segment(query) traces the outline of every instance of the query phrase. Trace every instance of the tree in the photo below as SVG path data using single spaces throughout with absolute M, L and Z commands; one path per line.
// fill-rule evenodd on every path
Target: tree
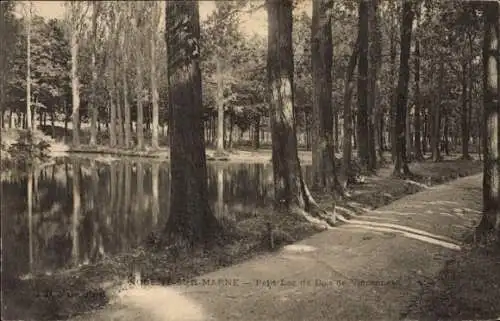
M 420 87 L 420 69 L 421 65 L 420 44 L 420 39 L 422 31 L 420 26 L 421 8 L 420 3 L 416 11 L 416 34 L 414 54 L 415 62 L 415 79 L 414 77 L 415 85 L 415 134 L 414 141 L 415 157 L 418 161 L 422 161 L 424 158 L 422 150 L 422 145 L 421 130 L 422 124 L 421 117 L 422 105 Z
M 359 32 L 358 37 L 354 44 L 351 56 L 350 56 L 345 76 L 343 107 L 344 117 L 343 129 L 344 131 L 343 143 L 342 174 L 342 183 L 345 188 L 347 182 L 352 173 L 351 163 L 352 149 L 353 124 L 352 119 L 352 112 L 351 103 L 353 87 L 351 84 L 353 79 L 354 73 L 359 55 Z
M 91 146 L 95 146 L 97 142 L 97 123 L 98 117 L 97 94 L 97 87 L 98 83 L 97 74 L 97 45 L 98 47 L 97 40 L 98 42 L 97 25 L 98 19 L 100 12 L 101 7 L 101 3 L 95 0 L 92 4 L 92 20 L 91 24 L 92 32 L 91 30 L 92 40 L 91 67 L 92 76 L 91 91 L 91 110 L 90 143 Z
M 120 21 L 123 13 L 118 10 L 117 3 L 111 3 L 107 13 L 109 17 L 108 21 L 109 35 L 107 55 L 107 85 L 106 87 L 109 99 L 109 135 L 110 139 L 109 144 L 110 147 L 116 147 L 117 143 L 117 108 L 118 103 L 115 96 L 116 90 L 116 79 L 117 67 L 116 54 L 118 46 Z
M 26 109 L 27 129 L 32 131 L 32 120 L 31 99 L 32 101 L 31 92 L 31 31 L 32 9 L 32 3 L 30 0 L 28 3 L 28 10 L 27 27 L 26 31 L 27 39 L 27 65 L 26 84 L 27 88 L 26 95 Z
M 268 0 L 266 3 L 268 15 L 268 55 L 267 68 L 272 138 L 272 156 L 275 196 L 275 208 L 279 211 L 289 212 L 312 219 L 309 214 L 320 216 L 325 212 L 320 210 L 310 193 L 303 179 L 297 148 L 297 140 L 295 130 L 294 92 L 293 75 L 292 16 L 292 0 L 276 1 Z
M 143 103 L 144 99 L 144 83 L 143 66 L 144 62 L 143 47 L 144 30 L 143 29 L 145 25 L 145 17 L 141 17 L 141 13 L 145 4 L 140 2 L 135 2 L 133 5 L 135 13 L 133 19 L 136 30 L 136 46 L 135 50 L 136 84 L 136 100 L 137 120 L 136 124 L 137 142 L 137 148 L 140 150 L 144 148 L 144 107 Z
M 121 73 L 122 77 L 123 92 L 124 120 L 124 134 L 125 138 L 124 142 L 126 148 L 130 148 L 132 146 L 131 129 L 131 113 L 129 99 L 129 81 L 128 77 L 129 69 L 130 45 L 130 41 L 129 37 L 127 33 L 130 29 L 128 25 L 128 18 L 125 22 L 124 31 L 122 37 L 123 50 L 122 55 L 122 69 Z M 127 3 L 126 8 L 127 17 L 131 16 L 131 3 Z M 153 82 L 153 73 L 151 76 Z
M 159 102 L 157 72 L 157 61 L 156 57 L 158 28 L 159 23 L 160 19 L 160 9 L 157 2 L 153 1 L 151 4 L 152 15 L 151 24 L 151 32 L 150 45 L 151 59 L 150 63 L 151 85 L 152 109 L 152 123 L 151 130 L 152 148 L 159 148 L 158 134 L 159 118 Z
M 484 107 L 483 130 L 483 149 L 484 157 L 483 180 L 483 216 L 478 228 L 479 232 L 483 233 L 489 230 L 496 229 L 500 238 L 500 161 L 499 148 L 500 142 L 499 138 L 500 96 L 499 86 L 500 76 L 500 48 L 499 50 L 500 32 L 499 17 L 500 6 L 498 1 L 492 1 L 484 4 L 484 19 L 483 58 L 483 100 Z
M 69 16 L 68 18 L 71 50 L 71 72 L 72 94 L 72 117 L 73 137 L 72 142 L 74 146 L 78 146 L 80 143 L 79 135 L 80 119 L 80 83 L 78 73 L 78 57 L 80 41 L 84 25 L 84 18 L 88 9 L 88 5 L 76 2 L 71 2 L 68 4 Z
M 214 87 L 213 94 L 217 116 L 216 145 L 216 155 L 222 156 L 225 155 L 224 147 L 225 115 L 234 116 L 234 108 L 231 112 L 227 110 L 230 101 L 233 97 L 234 87 L 238 82 L 235 78 L 235 73 L 242 61 L 242 56 L 247 53 L 243 50 L 243 37 L 238 28 L 238 13 L 247 1 L 220 1 L 215 3 L 215 10 L 207 19 L 203 40 L 204 69 L 203 71 L 213 75 L 213 77 L 206 77 L 208 81 L 206 85 Z M 231 128 L 235 117 L 230 117 L 231 124 Z M 244 78 L 244 73 L 241 73 L 239 79 Z M 229 134 L 231 135 L 232 129 Z
M 403 14 L 401 28 L 401 41 L 400 62 L 398 83 L 397 90 L 397 102 L 396 117 L 395 121 L 396 125 L 395 139 L 396 145 L 396 160 L 394 171 L 394 175 L 398 176 L 403 175 L 410 175 L 408 164 L 406 149 L 406 118 L 408 95 L 408 87 L 410 70 L 409 69 L 409 63 L 411 42 L 412 26 L 414 14 L 412 1 L 404 1 L 403 6 Z
M 212 212 L 208 203 L 207 186 L 207 174 L 203 122 L 200 61 L 200 51 L 199 42 L 200 36 L 199 13 L 198 3 L 194 1 L 166 1 L 166 26 L 165 37 L 167 46 L 168 76 L 168 92 L 170 111 L 171 146 L 170 151 L 171 166 L 170 215 L 165 230 L 166 238 L 193 245 L 197 241 L 202 241 L 208 243 L 216 238 L 219 232 L 218 222 Z
M 314 187 L 330 190 L 336 189 L 343 195 L 341 187 L 336 175 L 333 134 L 332 87 L 332 62 L 333 50 L 332 37 L 331 18 L 333 6 L 333 1 L 329 0 L 313 0 L 313 12 L 311 28 L 312 35 L 311 42 L 312 75 L 313 77 L 313 118 L 314 122 L 313 151 L 312 156 L 314 176 Z
M 377 165 L 377 151 L 382 160 L 382 150 L 380 146 L 378 138 L 380 129 L 380 123 L 381 113 L 379 103 L 379 88 L 380 86 L 378 76 L 381 65 L 381 58 L 382 52 L 381 41 L 382 36 L 380 29 L 378 16 L 379 12 L 379 0 L 371 0 L 369 4 L 369 28 L 370 32 L 369 37 L 369 46 L 368 53 L 369 59 L 368 82 L 368 117 L 369 115 L 368 130 L 369 135 L 368 140 L 369 149 L 368 152 L 368 164 L 367 168 L 369 172 L 375 172 Z
M 357 136 L 358 144 L 357 148 L 359 161 L 364 170 L 368 168 L 369 158 L 369 125 L 368 86 L 368 72 L 369 62 L 368 58 L 369 36 L 369 0 L 362 0 L 359 4 L 359 30 L 360 46 L 358 68 L 358 77 L 357 82 L 358 86 L 357 91 L 358 102 L 357 119 Z

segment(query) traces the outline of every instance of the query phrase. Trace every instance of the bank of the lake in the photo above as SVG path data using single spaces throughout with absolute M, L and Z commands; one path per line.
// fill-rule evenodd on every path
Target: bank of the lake
M 209 165 L 209 185 L 214 194 L 214 210 L 224 217 L 221 221 L 225 228 L 234 232 L 235 238 L 227 241 L 225 245 L 208 252 L 185 253 L 182 248 L 166 250 L 155 247 L 155 237 L 145 238 L 139 243 L 129 242 L 129 246 L 122 248 L 118 245 L 135 235 L 128 230 L 119 231 L 110 230 L 118 241 L 115 253 L 106 255 L 92 263 L 82 261 L 72 267 L 55 269 L 47 273 L 25 273 L 17 277 L 3 279 L 4 296 L 3 313 L 10 319 L 31 319 L 42 320 L 63 319 L 100 307 L 110 300 L 119 289 L 132 283 L 136 274 L 143 283 L 170 284 L 237 263 L 270 250 L 268 223 L 273 227 L 273 237 L 277 246 L 300 240 L 319 231 L 309 223 L 296 217 L 274 214 L 269 203 L 272 182 L 269 178 L 270 164 L 249 166 L 226 163 Z M 158 195 L 149 190 L 142 204 L 133 198 L 146 192 L 134 188 L 124 194 L 118 191 L 109 195 L 102 192 L 119 185 L 121 191 L 127 191 L 127 186 L 145 186 L 141 181 L 153 181 L 157 174 L 161 193 L 168 188 L 167 164 L 157 160 L 151 164 L 139 159 L 129 164 L 118 157 L 111 159 L 103 156 L 88 160 L 88 154 L 74 155 L 62 163 L 60 171 L 47 171 L 42 175 L 57 180 L 61 173 L 70 178 L 63 185 L 71 189 L 78 186 L 71 178 L 73 165 L 88 179 L 80 179 L 81 188 L 91 188 L 78 203 L 82 208 L 100 199 L 106 207 L 89 207 L 81 223 L 84 228 L 95 229 L 96 224 L 106 226 L 109 216 L 119 230 L 126 224 L 127 228 L 142 229 L 142 225 L 131 216 L 124 221 L 123 216 L 133 210 L 139 210 L 137 217 L 143 217 L 141 210 L 148 202 L 159 215 L 157 225 L 162 226 L 162 212 L 168 207 L 166 202 L 155 205 Z M 361 214 L 367 209 L 380 207 L 406 195 L 414 193 L 426 188 L 423 183 L 442 183 L 460 176 L 470 175 L 481 171 L 481 163 L 473 161 L 448 161 L 440 163 L 427 162 L 412 164 L 411 169 L 423 178 L 421 182 L 404 181 L 390 177 L 391 168 L 380 169 L 378 176 L 368 177 L 365 184 L 354 186 L 350 199 L 338 202 L 336 208 L 338 212 L 347 216 Z M 227 196 L 234 198 L 238 189 L 263 179 L 268 181 L 257 184 L 250 190 L 239 190 L 243 200 L 232 206 Z M 327 194 L 314 194 L 316 198 L 325 209 L 333 209 L 333 199 Z M 86 253 L 88 241 L 80 240 L 79 247 L 67 246 L 70 255 Z M 97 179 L 99 195 L 86 196 L 92 189 L 93 179 Z M 63 210 L 75 213 L 74 203 L 61 204 Z M 108 162 L 114 166 L 107 165 L 99 171 L 95 171 L 95 162 Z M 88 253 L 100 253 L 98 245 Z M 48 185 L 40 191 L 58 189 Z M 233 168 L 230 173 L 220 169 L 225 167 Z M 88 166 L 77 165 L 84 161 L 90 161 Z M 54 211 L 54 206 L 43 205 L 50 211 Z M 143 176 L 138 176 L 146 166 L 148 168 Z M 56 253 L 55 261 L 64 253 Z M 68 194 L 61 189 L 61 197 Z M 15 227 L 15 223 L 4 222 Z M 221 190 L 225 196 L 220 199 Z M 228 184 L 229 177 L 234 183 Z M 250 172 L 245 168 L 254 168 Z M 255 199 L 248 196 L 257 195 Z M 16 255 L 23 252 L 18 250 Z

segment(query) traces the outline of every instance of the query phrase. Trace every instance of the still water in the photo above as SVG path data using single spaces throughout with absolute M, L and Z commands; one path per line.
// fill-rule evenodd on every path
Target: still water
M 4 276 L 19 277 L 27 274 L 50 273 L 54 271 L 97 262 L 104 257 L 126 251 L 136 246 L 153 231 L 161 230 L 166 224 L 169 214 L 170 179 L 169 163 L 126 159 L 101 161 L 78 158 L 61 158 L 54 164 L 33 172 L 23 179 L 2 179 L 1 186 L 2 240 L 2 265 Z M 208 193 L 212 209 L 216 217 L 228 216 L 271 204 L 273 195 L 272 164 L 208 163 Z M 309 180 L 309 168 L 305 168 L 305 179 Z

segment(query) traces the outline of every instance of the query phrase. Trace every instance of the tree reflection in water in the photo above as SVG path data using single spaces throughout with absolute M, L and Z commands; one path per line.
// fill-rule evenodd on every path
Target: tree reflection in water
M 16 181 L 2 181 L 2 188 L 2 217 L 3 231 L 3 273 L 13 277 L 31 273 L 44 273 L 77 265 L 97 262 L 105 256 L 129 250 L 138 245 L 153 231 L 162 231 L 169 218 L 170 171 L 168 162 L 149 162 L 126 160 L 108 161 L 64 158 L 52 165 Z M 238 213 L 254 211 L 256 207 L 266 206 L 272 202 L 272 169 L 270 164 L 209 164 L 207 172 L 208 193 L 211 207 L 217 219 L 238 220 Z

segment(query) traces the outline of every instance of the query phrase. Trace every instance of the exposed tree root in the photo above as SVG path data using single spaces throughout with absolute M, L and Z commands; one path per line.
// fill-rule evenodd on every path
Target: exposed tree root
M 406 164 L 405 164 L 400 168 L 395 168 L 392 175 L 393 177 L 403 179 L 411 179 L 416 177 L 409 169 L 408 165 Z
M 291 209 L 292 214 L 296 215 L 303 218 L 310 223 L 315 227 L 321 230 L 325 230 L 330 229 L 334 226 L 324 220 L 317 217 L 316 217 L 303 209 L 299 207 L 295 207 Z
M 491 223 L 496 219 L 489 218 L 492 216 L 496 216 L 498 214 L 494 213 L 492 214 L 484 214 L 479 224 L 475 229 L 473 236 L 473 240 L 475 245 L 491 243 L 495 241 L 500 248 L 500 223 L 497 219 L 497 226 Z

